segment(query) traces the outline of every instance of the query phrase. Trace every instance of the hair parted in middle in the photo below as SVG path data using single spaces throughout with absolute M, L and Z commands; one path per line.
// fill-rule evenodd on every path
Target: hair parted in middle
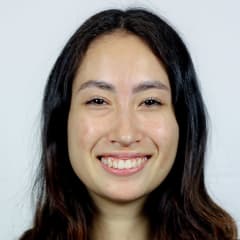
M 173 106 L 180 133 L 177 155 L 172 169 L 164 181 L 149 195 L 144 208 L 145 214 L 149 219 L 153 239 L 206 239 L 217 240 L 221 236 L 234 236 L 235 232 L 233 222 L 230 216 L 213 202 L 208 195 L 204 181 L 204 161 L 207 138 L 207 127 L 206 112 L 191 58 L 184 43 L 176 32 L 167 22 L 156 15 L 143 9 L 136 9 L 122 10 L 112 9 L 98 13 L 90 18 L 75 32 L 66 45 L 56 62 L 49 77 L 46 87 L 43 104 L 42 133 L 42 151 L 41 164 L 36 186 L 39 193 L 39 199 L 33 229 L 28 231 L 23 239 L 88 239 L 88 233 L 91 227 L 92 220 L 97 213 L 97 209 L 90 197 L 86 188 L 79 178 L 75 175 L 69 160 L 67 142 L 67 124 L 71 98 L 72 85 L 78 69 L 90 44 L 99 37 L 119 31 L 135 35 L 142 39 L 163 65 L 168 75 L 171 87 Z

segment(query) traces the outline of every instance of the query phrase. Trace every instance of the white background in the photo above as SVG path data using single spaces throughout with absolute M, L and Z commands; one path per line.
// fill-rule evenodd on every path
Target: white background
M 188 46 L 193 58 L 211 120 L 211 129 L 206 166 L 206 179 L 208 190 L 213 199 L 232 214 L 240 227 L 240 178 L 239 174 L 240 164 L 239 150 L 240 128 L 240 115 L 239 111 L 240 95 L 239 63 L 240 51 L 240 4 L 238 0 L 208 0 L 194 1 L 190 0 L 128 1 L 111 0 L 107 1 L 93 0 L 82 1 L 78 0 L 73 1 L 47 0 L 35 1 L 31 0 L 10 0 L 6 1 L 0 0 L 0 124 L 0 240 L 9 240 L 16 239 L 30 224 L 32 213 L 32 209 L 30 196 L 33 176 L 39 157 L 39 132 L 40 108 L 44 85 L 53 64 L 67 40 L 80 24 L 91 15 L 106 8 L 124 8 L 128 6 L 139 6 L 148 8 L 167 18 L 178 30 Z

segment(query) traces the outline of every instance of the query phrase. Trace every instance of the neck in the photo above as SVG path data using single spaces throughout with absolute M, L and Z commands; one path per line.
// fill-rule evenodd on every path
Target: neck
M 99 215 L 95 218 L 91 235 L 91 240 L 131 240 L 144 240 L 148 239 L 148 222 L 142 213 L 143 204 L 145 203 L 143 199 L 128 203 L 119 203 L 113 202 L 106 200 L 95 201 L 98 207 L 99 211 Z

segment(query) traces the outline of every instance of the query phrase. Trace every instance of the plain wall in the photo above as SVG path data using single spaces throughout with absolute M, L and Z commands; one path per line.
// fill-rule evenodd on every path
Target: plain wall
M 239 13 L 240 5 L 239 0 L 208 0 L 196 1 L 188 0 L 176 1 L 172 0 L 152 1 L 111 0 L 105 1 L 93 0 L 83 1 L 77 0 L 73 1 L 46 0 L 36 1 L 24 0 L 20 1 L 14 0 L 5 1 L 1 0 L 0 5 L 0 119 L 0 154 L 1 158 L 0 171 L 0 239 L 8 240 L 16 239 L 31 223 L 33 209 L 31 203 L 31 188 L 36 167 L 39 157 L 39 138 L 40 112 L 43 89 L 50 70 L 64 45 L 70 36 L 83 21 L 91 15 L 106 8 L 124 8 L 130 6 L 139 6 L 148 8 L 165 17 L 176 27 L 186 43 L 190 51 L 199 77 L 200 83 L 210 117 L 210 134 L 206 164 L 206 181 L 209 192 L 213 199 L 232 214 L 240 228 L 240 209 L 239 205 L 240 193 L 240 178 L 239 174 L 240 164 L 239 150 L 240 128 L 240 115 L 239 111 L 240 95 L 239 63 L 240 49 L 240 17 Z

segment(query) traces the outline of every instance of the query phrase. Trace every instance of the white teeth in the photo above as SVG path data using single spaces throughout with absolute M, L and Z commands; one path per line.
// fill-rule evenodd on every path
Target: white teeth
M 132 168 L 138 167 L 137 166 L 137 162 L 138 161 L 134 160 L 132 162 Z
M 118 168 L 118 164 L 117 161 L 113 161 L 113 168 Z
M 136 168 L 140 166 L 146 161 L 147 161 L 147 157 L 138 157 L 134 159 L 130 159 L 124 160 L 114 159 L 111 157 L 102 157 L 101 160 L 102 163 L 107 166 L 111 168 L 120 169 L 127 169 Z
M 123 160 L 119 160 L 121 161 L 118 161 L 118 169 L 124 169 L 125 167 L 124 161 Z
M 107 164 L 107 159 L 104 159 L 103 157 L 103 162 L 106 166 Z
M 125 169 L 129 169 L 133 167 L 132 166 L 131 160 L 127 160 L 126 162 L 125 160 Z
M 110 167 L 112 167 L 113 163 L 112 165 L 112 159 L 110 158 L 108 158 L 108 164 L 106 164 Z
M 137 166 L 140 166 L 142 162 L 142 159 L 141 158 L 137 158 Z

